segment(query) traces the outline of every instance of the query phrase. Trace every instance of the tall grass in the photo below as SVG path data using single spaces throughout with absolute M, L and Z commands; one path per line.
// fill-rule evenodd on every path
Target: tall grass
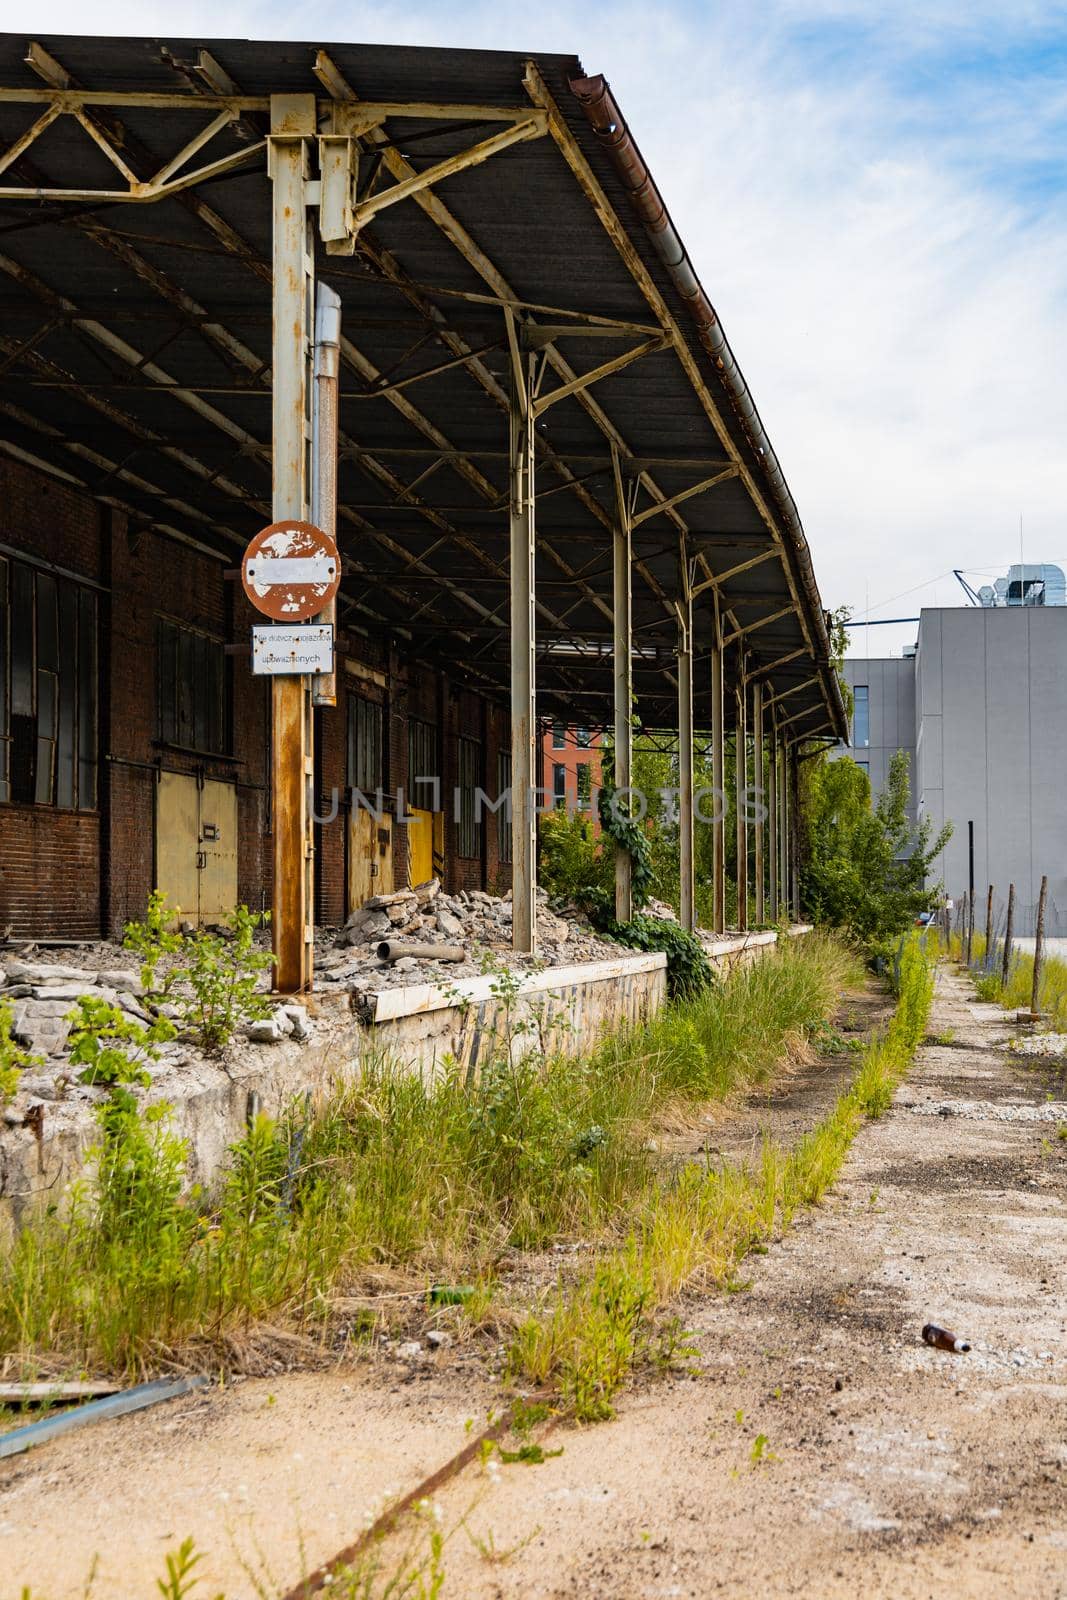
M 1002 963 L 996 951 L 991 970 L 985 970 L 984 953 L 984 937 L 975 936 L 972 949 L 972 961 L 978 997 L 1012 1010 L 1030 1009 L 1033 984 L 1034 954 L 1016 950 L 1012 954 L 1007 982 L 1002 979 Z M 1049 1016 L 1052 1026 L 1058 1031 L 1067 1031 L 1067 963 L 1060 958 L 1043 955 L 1039 987 L 1038 1009 Z
M 693 1002 L 671 1004 L 645 1027 L 617 1032 L 582 1059 L 489 1060 L 473 1087 L 457 1067 L 427 1081 L 391 1059 L 372 1059 L 309 1112 L 302 1109 L 276 1124 L 261 1116 L 234 1150 L 219 1195 L 182 1194 L 187 1151 L 165 1124 L 132 1117 L 104 1127 L 94 1172 L 74 1188 L 65 1207 L 30 1224 L 0 1263 L 0 1349 L 21 1353 L 28 1367 L 44 1356 L 81 1367 L 142 1373 L 172 1359 L 180 1347 L 207 1342 L 225 1358 L 234 1336 L 267 1315 L 315 1329 L 332 1299 L 375 1263 L 407 1269 L 425 1278 L 488 1278 L 504 1248 L 537 1248 L 562 1235 L 617 1232 L 619 1215 L 648 1214 L 657 1187 L 647 1130 L 666 1110 L 723 1098 L 764 1079 L 828 1018 L 856 969 L 844 949 L 829 939 L 812 936 L 791 941 Z
M 582 1421 L 611 1416 L 614 1396 L 630 1370 L 641 1361 L 662 1355 L 662 1337 L 674 1338 L 670 1322 L 664 1327 L 658 1315 L 685 1287 L 696 1282 L 729 1285 L 743 1256 L 789 1222 L 799 1207 L 817 1202 L 833 1182 L 864 1116 L 881 1116 L 924 1035 L 933 993 L 932 956 L 915 936 L 902 951 L 899 1003 L 887 1030 L 866 1050 L 851 1086 L 825 1118 L 789 1150 L 767 1141 L 756 1164 L 725 1163 L 716 1169 L 687 1165 L 670 1182 L 647 1189 L 628 1239 L 574 1286 L 559 1285 L 540 1312 L 529 1316 L 519 1330 L 510 1354 L 511 1372 L 543 1387 L 554 1383 Z

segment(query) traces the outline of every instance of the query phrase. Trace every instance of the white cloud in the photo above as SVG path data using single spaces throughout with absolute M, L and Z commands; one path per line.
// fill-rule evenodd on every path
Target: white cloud
M 1005 6 L 1001 0 L 880 5 L 863 0 L 781 0 L 757 9 L 748 4 L 585 5 L 455 4 L 167 4 L 95 7 L 91 31 L 366 40 L 575 52 L 589 71 L 605 71 L 668 203 L 745 372 L 799 504 L 827 604 L 880 602 L 954 566 L 1005 567 L 1017 557 L 1019 513 L 1025 516 L 1027 559 L 1067 559 L 1067 189 L 1061 160 L 1067 101 L 1060 71 L 1067 52 L 1067 8 L 1061 2 Z M 82 6 L 38 0 L 35 29 L 87 31 Z M 883 629 L 870 636 L 876 652 L 911 632 Z M 922 598 L 955 602 L 952 582 Z

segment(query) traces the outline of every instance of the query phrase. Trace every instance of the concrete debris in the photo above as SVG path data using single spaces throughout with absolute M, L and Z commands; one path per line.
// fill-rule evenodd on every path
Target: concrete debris
M 362 995 L 385 988 L 420 983 L 441 985 L 481 974 L 486 960 L 523 970 L 610 959 L 619 955 L 618 946 L 599 937 L 584 915 L 573 905 L 551 907 L 545 891 L 537 891 L 538 956 L 534 959 L 512 951 L 512 907 L 510 893 L 500 898 L 479 890 L 446 894 L 435 878 L 416 888 L 374 897 L 351 916 L 337 938 L 335 950 L 318 958 L 315 972 L 323 985 L 336 984 Z M 392 963 L 381 958 L 378 946 L 403 946 L 402 957 Z M 435 953 L 442 945 L 452 947 L 446 960 Z
M 276 1012 L 273 1016 L 251 1022 L 246 1029 L 246 1036 L 252 1043 L 279 1043 L 287 1034 L 282 1020 L 283 1014 Z M 291 1023 L 288 1031 L 292 1031 Z
M 76 984 L 90 987 L 99 981 L 101 974 L 88 969 L 56 964 L 23 962 L 19 960 L 10 960 L 7 965 L 5 976 L 7 983 L 28 983 L 32 985 L 57 985 Z

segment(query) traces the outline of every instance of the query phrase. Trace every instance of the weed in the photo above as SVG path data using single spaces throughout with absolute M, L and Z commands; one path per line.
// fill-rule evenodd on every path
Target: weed
M 13 1037 L 14 1009 L 10 1002 L 0 1000 L 0 1109 L 13 1100 L 18 1091 L 21 1072 L 43 1066 L 43 1058 L 32 1054 L 19 1045 Z
M 167 925 L 173 914 L 160 890 L 151 895 L 145 921 L 127 924 L 123 944 L 140 956 L 143 987 L 174 1008 L 182 1028 L 190 1030 L 203 1050 L 220 1051 L 242 1024 L 270 1014 L 270 1001 L 259 989 L 259 975 L 273 964 L 272 954 L 255 948 L 255 933 L 266 921 L 241 905 L 227 919 L 227 935 L 198 932 L 186 937 L 168 930 Z
M 464 1527 L 472 1544 L 486 1563 L 492 1565 L 503 1565 L 529 1546 L 542 1530 L 540 1524 L 526 1536 L 512 1545 L 505 1547 L 497 1547 L 491 1528 L 484 1537 L 475 1534 L 469 1527 Z
M 196 1551 L 193 1537 L 187 1537 L 176 1552 L 165 1556 L 166 1578 L 156 1579 L 156 1586 L 163 1600 L 186 1600 L 199 1581 L 193 1572 L 203 1559 L 203 1553 Z M 214 1600 L 225 1600 L 220 1592 Z

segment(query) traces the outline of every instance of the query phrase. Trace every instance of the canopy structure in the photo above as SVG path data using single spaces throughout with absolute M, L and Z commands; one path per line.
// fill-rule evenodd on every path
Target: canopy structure
M 517 792 L 532 775 L 533 728 L 543 713 L 614 725 L 622 782 L 632 703 L 644 725 L 722 731 L 748 715 L 762 755 L 764 724 L 775 749 L 848 735 L 823 612 L 797 510 L 731 350 L 610 90 L 573 57 L 356 45 L 7 35 L 0 38 L 0 399 L 5 449 L 69 477 L 147 526 L 231 563 L 263 524 L 310 510 L 309 356 L 316 282 L 341 297 L 337 534 L 344 567 L 337 625 L 380 629 L 511 701 Z M 294 829 L 275 846 L 276 879 L 291 876 L 303 851 L 306 679 L 275 684 L 276 815 Z M 515 804 L 516 938 L 522 937 L 521 884 L 532 886 L 532 806 Z M 274 906 L 303 942 L 307 881 L 282 905 Z M 293 952 L 285 986 L 300 987 L 301 968 Z

